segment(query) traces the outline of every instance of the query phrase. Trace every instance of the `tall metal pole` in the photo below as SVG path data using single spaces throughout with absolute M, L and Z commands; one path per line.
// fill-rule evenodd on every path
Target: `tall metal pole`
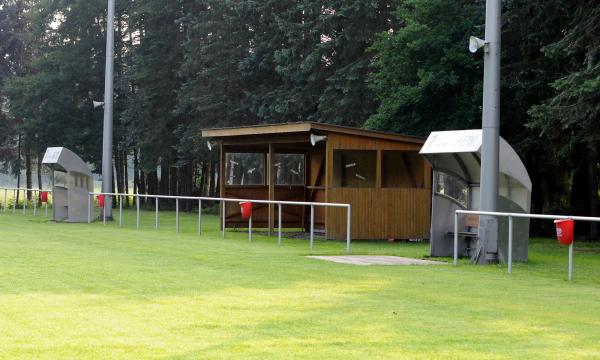
M 107 193 L 112 193 L 112 158 L 113 136 L 113 90 L 114 68 L 114 24 L 115 0 L 108 0 L 106 39 L 105 87 L 104 106 L 103 142 L 102 155 L 102 192 Z M 112 219 L 112 199 L 108 196 L 105 200 L 106 216 L 108 219 Z
M 501 36 L 501 0 L 486 0 L 486 9 L 485 39 L 487 46 L 484 52 L 484 74 L 483 97 L 482 132 L 480 195 L 480 211 L 496 211 L 497 207 L 499 168 L 499 142 L 500 120 L 500 88 Z M 497 252 L 497 226 L 490 226 L 495 219 L 487 217 L 482 217 L 479 232 L 481 241 L 480 248 L 484 261 L 487 252 Z

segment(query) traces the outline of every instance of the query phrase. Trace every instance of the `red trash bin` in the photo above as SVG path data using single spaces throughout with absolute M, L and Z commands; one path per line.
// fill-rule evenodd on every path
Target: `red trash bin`
M 240 202 L 241 214 L 242 218 L 247 219 L 249 219 L 251 216 L 252 218 L 252 203 L 250 202 Z
M 44 191 L 42 192 L 41 192 L 40 196 L 42 204 L 43 203 L 49 202 L 48 201 L 48 192 Z
M 555 225 L 556 229 L 557 238 L 560 244 L 567 245 L 572 245 L 574 238 L 574 220 L 570 219 L 562 219 L 560 220 L 554 220 Z
M 98 206 L 100 207 L 104 207 L 105 203 L 105 195 L 97 195 L 96 198 L 98 202 Z

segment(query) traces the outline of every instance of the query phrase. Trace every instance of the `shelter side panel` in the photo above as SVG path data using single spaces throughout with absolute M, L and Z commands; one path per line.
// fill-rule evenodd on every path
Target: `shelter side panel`
M 352 204 L 352 221 L 351 234 L 353 239 L 383 239 L 394 238 L 399 239 L 422 238 L 428 238 L 430 223 L 430 205 L 431 193 L 429 189 L 413 188 L 379 189 L 335 188 L 329 191 L 330 201 L 335 202 Z M 342 239 L 346 236 L 346 209 L 328 208 L 327 213 L 327 234 L 329 238 Z

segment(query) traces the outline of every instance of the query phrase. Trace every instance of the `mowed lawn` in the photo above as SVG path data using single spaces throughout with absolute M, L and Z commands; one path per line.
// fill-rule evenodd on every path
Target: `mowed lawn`
M 529 263 L 516 265 L 512 276 L 507 275 L 505 266 L 474 266 L 461 261 L 461 266 L 353 266 L 308 259 L 308 240 L 286 240 L 279 247 L 275 238 L 256 236 L 251 244 L 243 232 L 228 232 L 225 240 L 220 237 L 217 217 L 204 216 L 204 236 L 197 236 L 196 214 L 182 215 L 182 233 L 174 233 L 174 213 L 161 213 L 161 230 L 155 231 L 152 211 L 142 213 L 142 230 L 136 230 L 134 212 L 125 213 L 125 227 L 120 229 L 114 224 L 55 224 L 40 218 L 0 212 L 0 359 L 165 358 L 329 358 L 528 358 L 535 359 L 600 358 L 600 245 L 581 243 L 576 246 L 574 283 L 566 282 L 567 251 L 550 239 L 531 241 Z M 384 254 L 424 258 L 429 245 L 413 243 L 353 243 L 352 254 Z M 317 241 L 314 254 L 344 254 L 343 243 Z

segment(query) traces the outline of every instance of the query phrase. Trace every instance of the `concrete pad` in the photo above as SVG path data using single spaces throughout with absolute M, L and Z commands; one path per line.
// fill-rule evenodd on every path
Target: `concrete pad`
M 444 262 L 425 260 L 394 256 L 367 256 L 354 255 L 350 256 L 306 256 L 309 258 L 339 263 L 363 266 L 374 265 L 443 265 L 448 264 Z

